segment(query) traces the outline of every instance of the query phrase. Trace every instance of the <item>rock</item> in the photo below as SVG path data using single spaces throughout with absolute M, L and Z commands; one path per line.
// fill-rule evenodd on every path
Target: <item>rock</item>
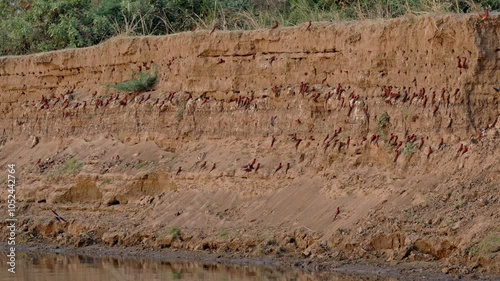
M 447 267 L 443 267 L 441 270 L 442 273 L 447 274 L 450 272 L 451 268 Z
M 117 197 L 112 196 L 114 197 L 112 197 L 105 201 L 106 206 L 109 206 L 116 205 L 120 204 L 120 201 L 115 198 Z
M 303 251 L 302 250 L 302 255 L 305 257 L 307 257 L 311 256 L 312 252 L 311 251 L 311 247 L 308 247 L 308 248 Z
M 161 249 L 162 248 L 167 248 L 171 246 L 172 245 L 173 237 L 171 236 L 167 236 L 162 238 L 157 238 L 156 241 L 155 245 L 156 247 Z
M 30 136 L 29 140 L 30 144 L 30 148 L 32 148 L 36 146 L 39 142 L 39 138 L 36 136 Z
M 481 198 L 478 203 L 479 208 L 480 207 L 483 207 L 489 204 L 489 200 L 486 198 Z
M 117 244 L 125 237 L 125 233 L 123 232 L 108 232 L 103 234 L 102 238 L 101 238 L 104 243 L 112 246 Z

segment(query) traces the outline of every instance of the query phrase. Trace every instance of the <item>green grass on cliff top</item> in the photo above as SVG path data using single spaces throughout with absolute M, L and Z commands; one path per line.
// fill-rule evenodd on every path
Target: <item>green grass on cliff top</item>
M 313 21 L 335 21 L 376 18 L 392 18 L 410 14 L 439 13 L 482 13 L 484 9 L 500 10 L 500 1 L 496 0 L 75 0 L 71 1 L 63 0 L 40 0 L 22 1 L 0 0 L 0 56 L 9 55 L 20 55 L 53 50 L 91 46 L 115 36 L 124 35 L 162 35 L 198 29 L 239 30 L 269 28 L 278 23 L 280 27 L 297 25 Z

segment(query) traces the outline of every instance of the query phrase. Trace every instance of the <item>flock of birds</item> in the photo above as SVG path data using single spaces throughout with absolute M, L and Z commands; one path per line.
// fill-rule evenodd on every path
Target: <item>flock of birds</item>
M 224 100 L 213 100 L 209 97 L 203 95 L 195 99 L 192 93 L 179 94 L 171 91 L 168 96 L 151 99 L 151 94 L 113 95 L 97 97 L 97 91 L 93 93 L 89 101 L 74 101 L 74 88 L 57 97 L 53 95 L 49 97 L 42 96 L 39 102 L 25 102 L 25 107 L 30 107 L 38 110 L 63 109 L 63 117 L 73 116 L 79 110 L 85 111 L 89 106 L 96 109 L 110 107 L 126 107 L 132 104 L 137 106 L 146 105 L 158 108 L 162 111 L 179 105 L 181 101 L 188 102 L 196 102 L 199 107 L 213 101 L 224 103 Z M 429 95 L 424 87 L 417 92 L 410 93 L 411 88 L 386 86 L 383 90 L 384 103 L 392 106 L 400 104 L 419 105 L 423 108 L 432 108 L 432 116 L 436 115 L 442 107 L 447 107 L 456 102 L 460 102 L 460 89 L 455 89 L 452 93 L 443 87 L 438 95 L 435 90 L 430 89 Z M 347 109 L 346 116 L 350 118 L 356 106 L 361 106 L 361 112 L 369 118 L 368 106 L 360 96 L 353 91 L 347 95 L 347 90 L 339 84 L 335 90 L 322 93 L 306 83 L 301 82 L 299 88 L 299 94 L 315 103 L 324 103 L 327 108 L 332 102 L 336 102 L 336 108 L 340 110 L 343 108 Z M 401 137 L 391 132 L 387 145 L 395 147 L 393 162 L 397 161 L 406 146 L 420 150 L 424 148 L 425 141 L 428 137 L 405 133 L 405 137 Z M 331 135 L 327 134 L 322 143 L 323 150 L 335 149 L 339 152 L 349 148 L 352 141 L 350 136 L 341 138 L 342 127 L 338 127 Z M 255 98 L 254 94 L 245 97 L 240 95 L 236 98 L 229 99 L 229 103 L 235 103 L 233 108 L 246 110 L 250 109 Z M 366 141 L 371 145 L 379 146 L 380 134 L 373 134 L 370 138 L 364 137 L 355 145 L 362 146 Z M 426 155 L 428 159 L 437 150 L 442 150 L 446 147 L 443 137 L 437 146 L 428 145 Z M 257 173 L 262 166 L 254 160 L 243 166 L 244 171 Z M 467 58 L 457 56 L 457 67 L 461 69 L 468 69 Z M 296 133 L 289 136 L 294 143 L 297 151 L 303 140 Z M 468 153 L 469 147 L 460 142 L 457 155 Z M 278 95 L 282 88 L 276 85 L 271 88 L 272 93 Z M 485 130 L 495 127 L 498 120 L 498 115 L 492 124 L 486 124 Z M 274 174 L 283 169 L 284 165 L 280 162 L 274 170 Z M 278 116 L 271 116 L 270 126 L 275 126 Z M 286 163 L 284 170 L 286 175 L 291 167 L 290 163 Z M 481 17 L 485 20 L 490 17 L 487 9 Z M 212 173 L 218 166 L 214 162 L 208 173 Z M 310 31 L 313 23 L 309 21 L 306 27 L 306 31 Z M 271 149 L 276 141 L 276 136 L 272 136 L 271 143 Z M 184 170 L 179 166 L 175 175 L 179 175 Z M 200 165 L 201 170 L 206 168 L 206 161 Z M 268 60 L 271 64 L 277 58 L 273 56 Z M 301 118 L 294 120 L 298 125 L 302 124 Z M 276 22 L 271 29 L 276 29 L 280 26 Z M 218 27 L 214 26 L 210 33 L 211 35 Z M 221 57 L 217 64 L 225 63 Z M 481 134 L 476 131 L 476 137 L 480 138 Z M 450 121 L 448 127 L 452 125 L 451 112 Z M 173 57 L 168 64 L 170 65 L 174 59 Z M 310 140 L 315 140 L 311 135 Z M 120 159 L 118 154 L 115 158 Z M 41 164 L 39 159 L 37 164 Z
M 71 100 L 75 90 L 69 90 L 58 97 L 53 96 L 49 97 L 42 96 L 39 102 L 32 101 L 31 106 L 39 110 L 62 109 L 65 117 L 71 115 L 76 111 L 92 107 L 97 109 L 109 107 L 146 106 L 158 107 L 160 111 L 168 107 L 175 107 L 184 102 L 191 102 L 197 105 L 202 106 L 214 100 L 204 95 L 195 98 L 192 93 L 181 93 L 171 92 L 161 97 L 152 98 L 152 93 L 119 96 L 119 94 L 106 96 L 97 96 L 97 92 L 93 93 L 90 100 L 79 101 Z M 403 104 L 424 109 L 432 107 L 432 116 L 436 114 L 441 107 L 446 107 L 461 100 L 459 88 L 452 91 L 442 88 L 439 95 L 432 89 L 421 88 L 418 92 L 411 93 L 411 88 L 403 87 L 383 86 L 381 95 L 385 104 L 392 106 Z M 327 108 L 334 107 L 339 111 L 346 110 L 345 116 L 351 117 L 354 108 L 358 107 L 360 112 L 369 120 L 370 114 L 366 100 L 349 87 L 345 88 L 340 84 L 330 91 L 322 91 L 302 81 L 296 89 L 300 97 L 312 103 L 322 103 Z M 404 137 L 391 132 L 386 144 L 395 148 L 393 162 L 396 162 L 404 150 L 409 147 L 413 151 L 426 149 L 426 158 L 430 158 L 433 153 L 444 149 L 446 145 L 443 137 L 437 146 L 429 145 L 425 148 L 425 143 L 428 137 L 412 134 L 405 132 Z M 336 149 L 339 153 L 344 152 L 352 145 L 361 146 L 366 143 L 378 146 L 381 136 L 373 133 L 370 137 L 363 137 L 356 143 L 340 126 L 332 133 L 326 135 L 321 144 L 324 152 Z M 228 101 L 237 110 L 249 110 L 256 98 L 252 93 L 250 96 L 231 97 Z M 263 166 L 255 160 L 243 167 L 244 171 L 257 173 Z M 295 150 L 298 150 L 305 138 L 299 138 L 295 132 L 289 135 L 291 141 L 295 143 Z M 274 174 L 284 168 L 286 175 L 291 168 L 290 162 L 284 165 L 280 162 L 274 170 Z M 467 153 L 470 147 L 460 142 L 457 152 L 457 156 Z M 278 121 L 278 115 L 272 115 L 270 121 L 270 126 L 274 127 Z M 282 86 L 274 86 L 269 90 L 276 95 L 282 90 Z M 495 127 L 498 120 L 498 116 L 492 123 L 485 126 L 484 130 Z M 273 147 L 277 139 L 273 134 L 269 147 Z M 214 162 L 208 173 L 212 173 L 218 166 Z M 176 174 L 178 175 L 185 170 L 178 166 Z M 294 121 L 299 127 L 303 122 L 298 118 Z M 207 164 L 205 161 L 200 167 L 205 170 Z M 459 58 L 462 68 L 465 60 Z M 309 140 L 314 141 L 314 137 L 310 135 Z M 480 138 L 481 134 L 477 133 L 476 137 Z M 25 102 L 29 107 L 29 101 Z M 451 126 L 451 121 L 447 126 Z

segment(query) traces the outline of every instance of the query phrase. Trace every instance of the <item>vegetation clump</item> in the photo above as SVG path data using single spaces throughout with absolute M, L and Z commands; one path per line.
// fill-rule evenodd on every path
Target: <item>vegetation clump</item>
M 134 71 L 133 78 L 124 82 L 115 84 L 108 85 L 108 87 L 113 88 L 119 91 L 124 92 L 141 92 L 151 90 L 158 82 L 158 74 L 157 67 L 155 67 L 152 73 Z
M 385 138 L 387 135 L 389 129 L 390 123 L 390 117 L 388 113 L 387 112 L 383 112 L 377 120 L 377 126 L 379 135 L 380 134 Z
M 197 29 L 205 29 L 210 30 L 215 27 L 220 30 L 271 28 L 276 22 L 281 26 L 292 26 L 311 21 L 334 21 L 376 18 L 392 18 L 410 14 L 437 13 L 464 13 L 475 12 L 482 13 L 484 9 L 496 10 L 500 9 L 500 0 L 408 0 L 404 1 L 392 0 L 267 0 L 140 0 L 33 0 L 29 1 L 11 0 L 0 0 L 0 55 L 19 55 L 68 48 L 84 47 L 94 45 L 114 36 L 153 35 L 161 35 Z
M 73 159 L 69 159 L 71 160 L 66 161 L 64 165 L 59 169 L 59 174 L 75 174 L 79 172 L 82 168 L 83 164 Z
M 403 152 L 403 154 L 410 156 L 414 154 L 415 152 L 415 143 L 411 142 L 406 142 Z

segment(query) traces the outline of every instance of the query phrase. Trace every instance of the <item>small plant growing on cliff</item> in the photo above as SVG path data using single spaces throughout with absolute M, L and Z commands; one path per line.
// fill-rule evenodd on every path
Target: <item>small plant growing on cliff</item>
M 225 239 L 227 238 L 229 233 L 228 232 L 227 230 L 221 230 L 218 234 L 218 235 L 220 238 Z
M 179 122 L 183 119 L 184 113 L 186 107 L 187 101 L 187 99 L 183 99 L 180 103 L 178 110 L 177 109 L 176 120 Z
M 64 174 L 69 174 L 78 173 L 81 169 L 83 165 L 79 162 L 73 159 L 69 159 L 71 160 L 66 161 L 64 165 L 59 169 L 59 173 Z
M 180 229 L 178 228 L 172 228 L 170 231 L 170 235 L 173 237 L 179 237 L 180 235 Z
M 377 123 L 378 132 L 383 135 L 386 136 L 390 125 L 390 117 L 388 113 L 386 112 L 385 112 L 378 118 Z
M 147 91 L 153 88 L 158 82 L 158 73 L 156 65 L 152 73 L 134 71 L 133 78 L 127 81 L 120 83 L 108 85 L 107 86 L 115 89 L 122 92 L 140 92 Z
M 137 169 L 141 169 L 146 166 L 147 163 L 146 162 L 138 161 L 140 162 L 136 163 L 135 168 Z
M 412 142 L 407 142 L 405 145 L 403 152 L 404 155 L 410 156 L 414 154 L 415 152 L 415 144 Z
M 500 244 L 500 232 L 495 232 L 497 233 L 493 233 L 486 237 L 480 242 L 472 248 L 471 253 L 471 254 L 476 255 L 482 255 L 495 252 L 498 251 L 498 248 Z

